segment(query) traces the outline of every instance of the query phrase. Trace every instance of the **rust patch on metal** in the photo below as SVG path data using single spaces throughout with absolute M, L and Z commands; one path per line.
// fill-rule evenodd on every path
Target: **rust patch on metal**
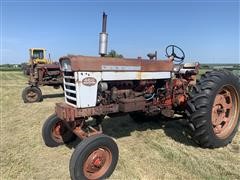
M 73 121 L 77 118 L 88 117 L 96 115 L 105 115 L 111 113 L 119 112 L 119 106 L 118 104 L 102 105 L 94 107 L 86 108 L 82 109 L 78 108 L 75 108 L 65 103 L 57 103 L 55 109 L 55 111 L 58 117 L 63 120 L 68 121 Z
M 143 97 L 138 97 L 140 98 L 128 99 L 121 99 L 119 102 L 119 111 L 124 112 L 140 111 L 144 111 L 145 110 L 146 102 L 145 98 Z
M 153 72 L 157 71 L 160 72 L 167 71 L 172 71 L 173 69 L 173 62 L 168 60 L 156 60 L 132 59 L 120 58 L 100 57 L 80 56 L 65 56 L 67 57 L 62 57 L 58 60 L 61 62 L 66 59 L 70 61 L 71 65 L 72 71 L 103 71 L 102 69 L 102 65 L 111 66 L 139 66 L 141 67 L 139 71 L 146 72 Z M 129 72 L 129 70 L 120 70 L 118 71 Z M 133 70 L 131 71 L 135 71 L 137 70 Z

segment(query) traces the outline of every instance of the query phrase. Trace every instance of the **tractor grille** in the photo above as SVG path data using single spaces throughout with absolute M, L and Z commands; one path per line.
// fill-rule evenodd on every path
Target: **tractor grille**
M 65 99 L 66 103 L 70 104 L 71 105 L 76 106 L 77 104 L 77 100 L 76 85 L 74 72 L 66 72 L 65 70 L 64 75 L 64 85 Z

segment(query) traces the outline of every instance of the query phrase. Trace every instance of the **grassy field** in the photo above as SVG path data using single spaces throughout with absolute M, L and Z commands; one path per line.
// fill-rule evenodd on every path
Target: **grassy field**
M 212 150 L 200 148 L 184 135 L 184 120 L 159 120 L 141 124 L 137 124 L 128 116 L 124 116 L 112 119 L 106 119 L 103 125 L 105 133 L 115 138 L 119 147 L 120 153 L 120 158 L 116 169 L 110 179 L 206 179 L 240 179 L 240 132 L 238 132 L 233 142 L 226 147 Z M 44 101 L 40 103 L 28 104 L 24 104 L 21 98 L 22 89 L 26 86 L 27 79 L 23 76 L 21 72 L 0 72 L 1 92 L 0 96 L 1 124 L 1 144 L 0 148 L 1 158 L 1 179 L 40 179 L 44 180 L 49 179 L 69 179 L 69 173 L 68 168 L 70 157 L 74 149 L 75 142 L 69 146 L 63 146 L 56 148 L 49 148 L 44 145 L 41 136 L 41 128 L 46 118 L 54 112 L 54 103 L 63 101 L 63 97 L 62 90 L 56 90 L 49 87 L 43 87 L 42 90 L 45 97 Z

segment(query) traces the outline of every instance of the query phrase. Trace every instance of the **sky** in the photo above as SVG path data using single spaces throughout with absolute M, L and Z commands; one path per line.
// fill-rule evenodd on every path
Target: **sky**
M 165 47 L 170 44 L 174 44 L 182 48 L 186 55 L 185 62 L 199 61 L 201 63 L 240 63 L 239 50 L 240 52 L 239 37 L 239 15 L 240 10 L 239 1 L 225 0 L 210 0 L 194 1 L 186 0 L 132 1 L 105 1 L 47 0 L 38 1 L 20 0 L 1 0 L 1 64 L 8 63 L 21 63 L 29 60 L 29 48 L 38 47 L 47 49 L 47 53 L 51 53 L 51 59 L 57 60 L 62 56 L 70 54 L 94 56 L 98 56 L 98 48 L 99 34 L 101 30 L 102 16 L 104 10 L 108 16 L 107 31 L 109 35 L 108 50 L 114 49 L 125 57 L 135 58 L 139 56 L 146 58 L 147 53 L 158 51 L 158 59 L 166 59 L 165 54 Z

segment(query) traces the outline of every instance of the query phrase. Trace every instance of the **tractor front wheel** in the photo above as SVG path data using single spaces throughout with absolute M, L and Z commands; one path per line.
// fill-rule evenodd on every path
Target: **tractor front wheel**
M 57 117 L 56 114 L 53 114 L 46 120 L 42 128 L 42 137 L 45 143 L 48 147 L 56 147 L 65 143 L 68 143 L 73 141 L 74 139 L 75 141 L 76 136 L 73 132 L 69 130 L 62 120 Z
M 203 147 L 210 148 L 215 148 L 224 146 L 230 143 L 235 135 L 237 131 L 238 126 L 240 122 L 240 86 L 238 77 L 237 77 L 230 72 L 225 70 L 214 71 L 208 72 L 202 76 L 200 80 L 195 87 L 192 92 L 189 100 L 187 104 L 186 113 L 190 124 L 192 128 L 192 134 L 193 139 Z
M 86 179 L 91 180 L 105 179 L 109 177 L 113 172 L 117 164 L 119 153 L 117 145 L 114 140 L 110 137 L 102 134 L 98 135 L 94 135 L 87 138 L 82 141 L 76 148 L 71 156 L 69 168 L 71 177 L 72 180 Z
M 42 101 L 42 93 L 40 89 L 40 88 L 33 86 L 28 86 L 30 87 L 26 87 L 23 91 L 22 94 L 22 98 L 25 104 L 26 103 L 31 103 L 38 102 Z

